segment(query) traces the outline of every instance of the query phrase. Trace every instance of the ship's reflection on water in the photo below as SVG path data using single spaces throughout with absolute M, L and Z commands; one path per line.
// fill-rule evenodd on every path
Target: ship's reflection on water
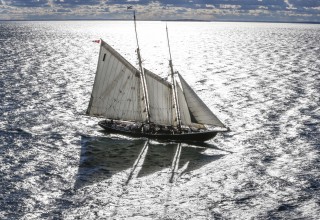
M 81 136 L 81 152 L 79 168 L 75 185 L 75 189 L 90 184 L 109 178 L 113 175 L 123 171 L 128 171 L 126 183 L 127 185 L 132 179 L 146 176 L 164 170 L 171 173 L 168 182 L 174 182 L 177 178 L 185 173 L 199 168 L 224 156 L 225 152 L 221 154 L 217 153 L 212 155 L 206 153 L 206 149 L 214 149 L 222 152 L 222 150 L 213 145 L 207 144 L 198 145 L 182 143 L 160 143 L 152 141 L 140 139 L 125 139 L 105 137 L 97 137 Z

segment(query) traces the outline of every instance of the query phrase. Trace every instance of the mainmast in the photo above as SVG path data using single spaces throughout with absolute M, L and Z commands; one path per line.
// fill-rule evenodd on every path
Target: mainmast
M 168 31 L 167 24 L 166 27 L 167 38 L 169 53 L 170 57 L 169 64 L 171 72 L 171 76 L 173 87 L 173 92 L 174 104 L 176 112 L 178 127 L 178 128 L 181 132 L 181 122 L 180 111 L 180 107 L 178 103 L 178 96 L 176 86 L 176 81 L 174 75 L 172 60 L 170 47 Z
M 143 97 L 145 106 L 145 110 L 147 113 L 147 123 L 150 123 L 150 115 L 149 100 L 147 88 L 146 79 L 144 69 L 142 65 L 142 63 L 139 46 L 137 31 L 136 26 L 136 22 L 135 9 L 134 12 L 134 22 L 136 38 L 137 46 L 137 53 L 139 64 L 140 72 L 141 84 L 142 82 Z

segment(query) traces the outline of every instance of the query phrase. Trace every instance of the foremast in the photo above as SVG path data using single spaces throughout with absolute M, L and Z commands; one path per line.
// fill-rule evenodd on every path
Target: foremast
M 178 100 L 178 97 L 176 81 L 174 76 L 174 72 L 173 68 L 172 59 L 171 53 L 170 46 L 169 38 L 167 24 L 166 26 L 167 40 L 168 44 L 169 54 L 170 57 L 169 64 L 171 72 L 172 85 L 173 89 L 173 95 L 174 105 L 176 113 L 176 118 L 179 131 L 181 132 L 181 121 L 180 108 Z
M 146 79 L 144 69 L 142 65 L 142 60 L 141 58 L 139 45 L 138 38 L 137 30 L 136 26 L 136 22 L 135 9 L 134 12 L 134 23 L 135 31 L 137 46 L 137 53 L 139 65 L 140 71 L 140 77 L 142 85 L 143 95 L 144 104 L 146 113 L 147 113 L 147 122 L 148 124 L 151 122 L 150 119 L 150 113 L 149 98 L 148 94 L 147 87 Z

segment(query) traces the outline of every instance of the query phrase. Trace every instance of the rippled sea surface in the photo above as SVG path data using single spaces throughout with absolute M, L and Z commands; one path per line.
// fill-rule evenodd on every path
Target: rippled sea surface
M 98 119 L 85 115 L 94 79 L 99 49 L 99 45 L 91 41 L 101 38 L 111 45 L 133 64 L 137 64 L 133 23 L 129 21 L 52 21 L 48 22 L 0 22 L 0 219 L 220 219 L 319 219 L 320 212 L 320 25 L 302 24 L 168 22 L 174 68 L 178 70 L 218 117 L 231 128 L 231 132 L 217 137 L 203 144 L 188 144 L 162 143 L 104 133 L 97 125 Z M 168 75 L 168 54 L 164 22 L 138 22 L 138 31 L 144 67 L 164 77 Z

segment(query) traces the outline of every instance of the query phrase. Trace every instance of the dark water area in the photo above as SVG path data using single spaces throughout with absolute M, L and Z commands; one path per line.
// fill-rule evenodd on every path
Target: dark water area
M 232 129 L 230 133 L 222 134 L 202 144 L 168 143 L 104 133 L 97 124 L 100 119 L 86 116 L 85 112 L 88 105 L 98 59 L 99 45 L 91 41 L 102 38 L 111 45 L 133 64 L 137 65 L 133 24 L 128 21 L 64 21 L 34 22 L 0 22 L 0 219 L 319 219 L 320 212 L 320 24 L 292 24 L 205 22 L 168 22 L 173 62 L 174 66 L 218 117 Z M 164 22 L 138 22 L 139 39 L 144 66 L 162 77 L 168 77 L 168 55 Z

